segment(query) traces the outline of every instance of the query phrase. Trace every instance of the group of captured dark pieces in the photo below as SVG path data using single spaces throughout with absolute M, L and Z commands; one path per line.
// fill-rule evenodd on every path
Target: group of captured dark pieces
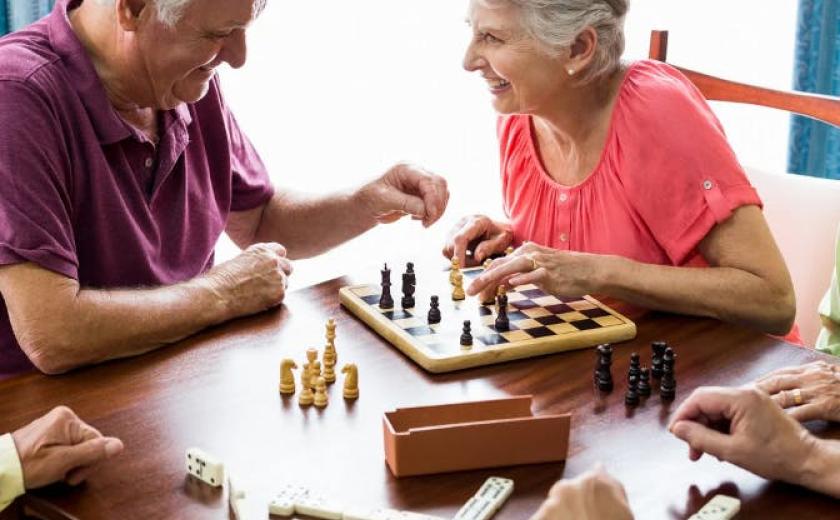
M 674 373 L 675 352 L 663 341 L 656 341 L 651 343 L 653 353 L 651 363 L 651 370 L 640 365 L 640 355 L 634 351 L 631 355 L 627 379 L 627 391 L 625 395 L 625 405 L 633 407 L 639 405 L 641 397 L 647 397 L 651 395 L 651 376 L 660 383 L 660 398 L 664 401 L 673 401 L 676 393 L 676 381 Z M 608 343 L 597 346 L 597 361 L 594 373 L 594 382 L 599 391 L 608 393 L 613 390 L 613 381 L 611 371 L 613 348 Z

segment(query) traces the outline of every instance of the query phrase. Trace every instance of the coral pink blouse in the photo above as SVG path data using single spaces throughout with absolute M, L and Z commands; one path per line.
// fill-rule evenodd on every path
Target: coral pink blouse
M 719 122 L 696 87 L 678 71 L 665 63 L 645 60 L 631 65 L 623 81 L 613 111 L 607 141 L 598 165 L 587 179 L 575 186 L 560 185 L 547 174 L 537 153 L 531 117 L 524 115 L 502 116 L 498 122 L 504 207 L 512 225 L 515 244 L 530 241 L 556 249 L 623 256 L 644 263 L 679 266 L 706 264 L 696 247 L 715 225 L 728 219 L 736 208 L 746 205 L 762 205 L 759 196 L 748 180 L 727 140 Z
M 723 128 L 696 87 L 676 69 L 662 62 L 643 60 L 631 65 L 624 78 L 613 111 L 606 144 L 598 164 L 590 176 L 578 185 L 566 186 L 557 183 L 546 172 L 537 153 L 531 117 L 526 115 L 502 116 L 498 123 L 504 208 L 512 225 L 515 245 L 530 241 L 559 250 L 618 255 L 644 263 L 677 266 L 708 266 L 696 247 L 716 225 L 727 220 L 738 207 L 763 204 L 749 182 L 726 138 Z M 801 345 L 797 326 L 783 339 Z

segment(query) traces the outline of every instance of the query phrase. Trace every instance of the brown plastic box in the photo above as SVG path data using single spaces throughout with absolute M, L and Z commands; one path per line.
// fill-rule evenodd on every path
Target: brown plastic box
M 396 477 L 410 476 L 503 466 L 561 461 L 567 458 L 571 414 L 534 416 L 531 410 L 532 395 L 501 399 L 398 409 L 384 414 L 383 423 L 385 453 L 388 466 Z

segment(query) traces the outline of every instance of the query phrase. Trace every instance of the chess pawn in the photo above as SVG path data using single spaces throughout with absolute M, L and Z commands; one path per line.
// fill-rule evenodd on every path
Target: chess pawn
M 313 348 L 309 348 L 306 350 L 307 364 L 311 366 L 313 362 L 315 362 L 316 361 L 318 357 L 318 353 L 317 349 Z
M 326 390 L 327 385 L 324 377 L 318 377 L 316 379 L 314 401 L 314 405 L 319 408 L 323 408 L 327 406 L 328 402 L 328 396 Z
M 640 370 L 640 377 L 638 383 L 637 389 L 640 396 L 647 397 L 651 395 L 650 376 L 649 371 L 647 367 L 642 367 Z
M 436 295 L 432 295 L 430 299 L 430 308 L 427 316 L 427 320 L 430 325 L 440 323 L 441 319 L 441 313 L 439 309 L 439 297 Z
M 450 284 L 455 285 L 455 278 L 457 274 L 460 274 L 460 260 L 456 257 L 451 258 L 451 267 L 449 277 Z
M 469 349 L 473 344 L 473 337 L 471 333 L 471 324 L 470 320 L 465 320 L 463 323 L 462 333 L 460 337 L 460 345 L 465 349 Z
M 637 379 L 635 377 L 631 377 L 628 382 L 628 387 L 627 391 L 625 395 L 625 404 L 628 406 L 634 407 L 638 405 L 640 401 L 637 384 L 638 385 Z
M 350 364 L 345 364 L 341 371 L 346 375 L 344 380 L 343 395 L 344 399 L 351 400 L 358 398 L 359 394 L 358 383 L 358 370 L 356 364 L 348 363 Z
M 302 390 L 299 396 L 299 406 L 308 406 L 312 404 L 314 400 L 314 396 L 311 387 L 309 386 L 310 382 L 310 374 L 311 370 L 308 367 L 302 371 L 301 378 L 301 384 Z
M 290 359 L 285 359 L 281 361 L 280 370 L 280 377 L 279 392 L 282 394 L 295 394 L 295 382 L 292 370 L 298 368 L 294 361 Z
M 321 376 L 321 365 L 320 361 L 314 360 L 310 366 L 310 388 L 315 389 L 317 383 L 317 379 Z
M 452 299 L 455 301 L 459 301 L 464 300 L 466 296 L 463 286 L 463 274 L 459 271 L 457 271 L 454 278 L 454 285 L 452 295 Z

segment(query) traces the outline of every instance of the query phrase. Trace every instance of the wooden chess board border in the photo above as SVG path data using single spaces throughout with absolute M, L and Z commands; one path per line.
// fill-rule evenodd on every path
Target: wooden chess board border
M 356 294 L 368 288 L 378 287 L 371 284 L 361 284 L 340 288 L 339 293 L 340 302 L 344 307 L 427 371 L 434 373 L 442 373 L 567 351 L 592 347 L 602 343 L 617 343 L 635 338 L 637 331 L 635 323 L 628 318 L 590 296 L 585 296 L 575 301 L 584 300 L 602 309 L 620 320 L 621 324 L 580 331 L 572 333 L 531 339 L 491 346 L 475 347 L 471 349 L 437 355 L 417 346 L 418 340 Z M 476 299 L 474 305 L 481 306 Z M 395 302 L 395 310 L 400 303 Z

